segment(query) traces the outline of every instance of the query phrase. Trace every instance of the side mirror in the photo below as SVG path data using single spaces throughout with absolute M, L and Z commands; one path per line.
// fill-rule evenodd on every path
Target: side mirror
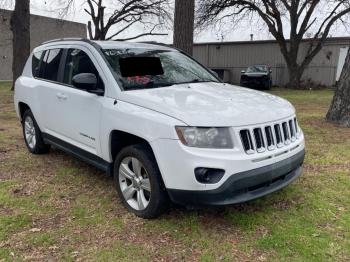
M 97 82 L 97 78 L 95 74 L 89 73 L 82 73 L 75 75 L 72 79 L 72 83 L 76 88 L 88 91 L 91 91 L 96 90 Z
M 241 74 L 245 74 L 246 72 L 247 71 L 243 70 L 242 69 Z

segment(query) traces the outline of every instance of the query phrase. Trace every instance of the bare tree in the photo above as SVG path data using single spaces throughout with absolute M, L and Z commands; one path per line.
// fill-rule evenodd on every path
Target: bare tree
M 199 10 L 199 24 L 215 23 L 229 19 L 236 21 L 257 15 L 260 17 L 278 43 L 282 54 L 286 62 L 289 74 L 289 81 L 288 86 L 294 88 L 299 87 L 302 76 L 305 70 L 312 60 L 321 50 L 331 30 L 336 23 L 345 21 L 346 16 L 350 13 L 350 0 L 247 0 L 201 0 Z M 309 45 L 305 53 L 301 54 L 300 49 L 303 38 L 310 35 L 311 36 Z M 290 24 L 289 40 L 287 40 L 285 23 Z
M 192 55 L 193 51 L 194 24 L 195 2 L 194 0 L 175 0 L 174 28 L 174 36 L 173 38 L 174 46 L 186 52 L 187 53 Z
M 13 46 L 13 61 L 12 66 L 13 76 L 13 80 L 12 91 L 14 88 L 14 83 L 17 78 L 21 75 L 25 64 L 28 57 L 30 53 L 30 0 L 16 0 L 14 10 L 12 14 L 10 23 L 11 25 L 11 30 L 13 34 L 13 38 L 12 42 Z
M 14 85 L 17 78 L 21 75 L 26 62 L 31 50 L 30 43 L 31 36 L 30 29 L 30 0 L 14 0 L 14 10 L 12 13 L 10 22 L 12 34 L 13 35 L 12 39 L 13 59 L 12 65 L 13 79 L 12 90 L 14 89 Z M 74 0 L 57 0 L 60 7 L 55 10 L 58 12 L 60 17 L 67 15 L 69 11 L 74 5 Z M 12 0 L 5 0 L 0 6 L 8 8 L 12 6 L 13 2 Z
M 91 16 L 91 21 L 88 22 L 88 31 L 90 39 L 99 40 L 114 40 L 118 41 L 135 39 L 149 35 L 165 35 L 167 34 L 154 32 L 163 25 L 164 21 L 169 18 L 168 9 L 168 0 L 118 0 L 114 2 L 106 0 L 87 0 L 87 8 L 83 9 Z M 126 31 L 136 24 L 143 24 L 148 30 L 148 32 L 140 34 L 127 38 L 118 38 L 116 37 Z M 112 27 L 119 28 L 114 32 L 110 34 L 109 33 Z M 109 14 L 107 10 L 113 10 Z
M 330 108 L 327 115 L 326 119 L 331 122 L 334 122 L 346 127 L 350 127 L 350 48 L 343 68 L 339 83 L 337 84 L 334 97 Z

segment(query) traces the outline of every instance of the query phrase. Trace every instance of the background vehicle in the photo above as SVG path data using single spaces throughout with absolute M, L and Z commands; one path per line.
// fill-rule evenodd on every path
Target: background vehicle
M 268 66 L 266 65 L 252 65 L 254 66 L 249 66 L 246 71 L 242 71 L 241 74 L 241 78 L 240 85 L 244 87 L 249 87 L 259 89 L 267 90 L 271 89 L 272 85 L 272 72 Z
M 51 144 L 113 175 L 117 192 L 127 209 L 141 217 L 152 218 L 162 213 L 170 201 L 187 206 L 224 205 L 239 203 L 260 197 L 283 188 L 300 176 L 304 157 L 304 136 L 298 125 L 294 108 L 288 101 L 272 95 L 223 83 L 210 71 L 191 58 L 177 50 L 168 47 L 155 45 L 108 41 L 104 42 L 68 39 L 50 41 L 36 48 L 29 58 L 22 75 L 15 83 L 15 107 L 22 124 L 25 141 L 29 151 L 35 154 L 47 153 Z

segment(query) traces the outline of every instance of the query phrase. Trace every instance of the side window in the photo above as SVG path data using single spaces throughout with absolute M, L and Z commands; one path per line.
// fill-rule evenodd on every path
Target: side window
M 102 80 L 100 79 L 99 74 L 95 66 L 88 55 L 83 51 L 78 49 L 69 49 L 68 51 L 66 60 L 64 68 L 64 76 L 63 81 L 65 84 L 72 85 L 72 78 L 76 75 L 82 73 L 90 73 L 95 74 L 98 80 L 98 81 L 97 85 L 99 89 L 104 89 L 103 86 Z
M 42 62 L 41 67 L 43 67 L 42 72 L 42 78 L 48 80 L 53 81 L 57 81 L 58 74 L 61 58 L 63 51 L 62 49 L 52 49 L 47 51 L 44 57 Z
M 43 53 L 43 51 L 40 51 L 33 53 L 32 60 L 32 73 L 34 77 L 39 77 L 40 69 L 40 63 Z

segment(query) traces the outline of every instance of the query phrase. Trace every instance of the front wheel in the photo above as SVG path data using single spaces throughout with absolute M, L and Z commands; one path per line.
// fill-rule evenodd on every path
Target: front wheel
M 150 219 L 158 216 L 166 210 L 168 202 L 168 196 L 159 170 L 152 152 L 146 145 L 132 145 L 121 150 L 115 161 L 114 168 L 114 178 L 118 195 L 128 210 L 140 217 Z

